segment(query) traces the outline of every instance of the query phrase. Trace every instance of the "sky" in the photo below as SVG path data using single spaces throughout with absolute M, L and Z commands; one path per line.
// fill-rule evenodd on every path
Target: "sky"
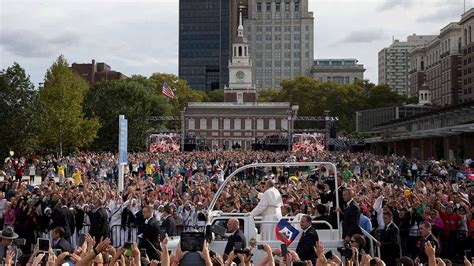
M 31 81 L 37 86 L 44 78 L 46 71 L 58 56 L 63 54 L 70 63 L 89 63 L 94 59 L 98 62 L 105 62 L 115 70 L 130 76 L 136 74 L 148 76 L 155 72 L 178 73 L 178 0 L 0 0 L 0 69 L 6 69 L 15 62 L 19 63 L 31 77 Z M 355 58 L 366 67 L 365 78 L 377 84 L 378 52 L 392 43 L 392 38 L 402 41 L 412 34 L 423 35 L 439 34 L 440 29 L 449 23 L 459 21 L 464 9 L 464 0 L 309 0 L 309 8 L 314 14 L 314 58 Z M 466 11 L 473 7 L 473 0 L 465 0 Z

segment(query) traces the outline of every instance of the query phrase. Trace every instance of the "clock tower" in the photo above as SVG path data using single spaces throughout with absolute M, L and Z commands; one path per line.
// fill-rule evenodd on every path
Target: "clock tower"
M 251 102 L 256 102 L 256 89 L 252 82 L 252 61 L 250 58 L 249 49 L 249 45 L 246 38 L 244 36 L 244 28 L 242 24 L 242 13 L 240 13 L 239 23 L 236 41 L 232 46 L 232 59 L 229 63 L 229 86 L 224 87 L 224 102 L 236 102 L 238 103 Z

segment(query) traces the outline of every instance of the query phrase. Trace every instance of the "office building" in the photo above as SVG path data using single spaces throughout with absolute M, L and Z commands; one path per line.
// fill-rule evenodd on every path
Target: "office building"
M 430 103 L 438 107 L 442 107 L 459 103 L 458 95 L 461 89 L 461 61 L 460 46 L 461 28 L 458 23 L 454 22 L 447 25 L 440 30 L 440 34 L 429 42 L 412 50 L 409 55 L 410 59 L 409 84 L 409 97 L 417 96 L 420 103 Z M 424 92 L 420 93 L 421 88 Z
M 459 93 L 459 102 L 468 102 L 474 100 L 474 44 L 473 40 L 474 20 L 474 9 L 470 9 L 470 10 L 463 14 L 459 23 L 461 27 L 462 36 L 461 42 L 462 64 L 462 88 Z
M 244 25 L 250 45 L 251 56 L 254 63 L 253 71 L 253 75 L 257 90 L 261 88 L 280 88 L 280 82 L 285 79 L 291 79 L 303 75 L 309 76 L 313 61 L 313 50 L 314 20 L 313 13 L 308 11 L 308 0 L 248 0 L 248 19 L 244 20 Z
M 394 91 L 402 95 L 408 96 L 408 72 L 410 68 L 409 52 L 416 47 L 421 46 L 434 39 L 437 35 L 414 35 L 408 36 L 406 43 L 395 39 L 390 46 L 381 50 L 378 55 L 378 83 L 387 85 Z
M 230 33 L 229 28 L 231 23 L 230 18 L 230 1 L 222 0 L 179 0 L 179 77 L 187 81 L 191 88 L 206 91 L 223 88 L 228 82 L 228 61 L 230 58 Z
M 93 59 L 91 64 L 86 63 L 84 64 L 73 63 L 70 68 L 76 72 L 80 76 L 91 86 L 94 86 L 98 81 L 113 80 L 125 79 L 128 77 L 123 74 L 119 72 L 112 70 L 108 64 L 102 62 L 98 63 Z
M 364 74 L 363 76 L 365 70 L 363 65 L 358 63 L 358 59 L 316 59 L 311 69 L 311 74 L 312 78 L 321 82 L 333 82 L 339 84 L 352 84 L 355 80 L 364 80 Z

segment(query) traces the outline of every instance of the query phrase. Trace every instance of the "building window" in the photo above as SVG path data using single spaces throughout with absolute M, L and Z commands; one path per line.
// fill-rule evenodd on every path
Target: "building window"
M 345 77 L 346 81 L 345 83 L 348 84 L 350 84 L 350 78 L 351 77 L 347 76 Z
M 276 2 L 276 12 L 280 12 L 280 2 Z
M 219 125 L 219 123 L 218 119 L 212 119 L 212 129 L 214 129 L 214 130 L 218 129 Z
M 200 129 L 207 129 L 207 119 L 200 119 Z
M 188 129 L 193 130 L 195 129 L 195 119 L 189 119 L 188 122 Z
M 229 130 L 230 128 L 230 119 L 224 119 L 224 128 L 225 130 Z
M 266 3 L 266 10 L 267 12 L 271 12 L 271 3 L 269 2 L 270 3 Z
M 252 119 L 245 119 L 245 130 L 251 130 L 252 128 Z
M 241 128 L 241 119 L 234 119 L 234 129 L 236 130 L 240 130 Z
M 472 41 L 472 33 L 471 26 L 469 26 L 469 34 L 468 32 L 469 36 L 469 43 L 473 42 Z
M 257 3 L 257 12 L 261 12 L 262 10 L 262 5 L 261 7 L 262 4 L 261 3 Z
M 257 119 L 257 130 L 263 130 L 264 128 L 264 120 L 262 119 Z
M 299 3 L 300 2 L 296 1 L 294 3 L 294 10 L 295 12 L 299 12 Z
M 276 120 L 274 119 L 269 119 L 269 130 L 275 130 L 276 128 Z
M 238 93 L 237 96 L 237 102 L 239 103 L 243 103 L 243 94 L 242 93 Z
M 272 30 L 272 26 L 266 26 L 266 30 L 267 32 L 271 32 Z
M 289 2 L 285 2 L 285 11 L 290 11 L 290 3 Z
M 286 119 L 282 119 L 281 122 L 281 129 L 284 130 L 288 131 L 288 120 Z

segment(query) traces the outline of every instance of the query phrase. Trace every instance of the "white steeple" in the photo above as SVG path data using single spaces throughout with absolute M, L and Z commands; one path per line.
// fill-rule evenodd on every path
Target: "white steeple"
M 224 90 L 225 101 L 242 102 L 255 101 L 256 97 L 256 92 L 255 87 L 252 82 L 252 61 L 250 57 L 250 52 L 249 45 L 244 35 L 244 28 L 242 18 L 242 12 L 239 15 L 239 24 L 237 30 L 237 37 L 235 41 L 232 45 L 232 58 L 229 62 L 229 86 L 226 86 Z
M 242 13 L 240 12 L 239 22 L 238 31 L 238 37 L 243 37 L 243 31 L 244 29 L 242 23 Z

